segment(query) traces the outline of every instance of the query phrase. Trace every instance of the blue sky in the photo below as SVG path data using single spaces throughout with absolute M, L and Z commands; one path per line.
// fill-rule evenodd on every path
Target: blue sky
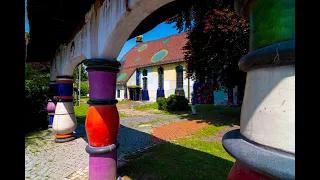
M 144 34 L 143 35 L 143 41 L 149 41 L 159 39 L 168 36 L 173 35 L 178 33 L 178 31 L 174 28 L 174 24 L 166 24 L 163 22 L 156 26 L 155 28 L 148 32 Z M 125 43 L 117 59 L 119 60 L 132 48 L 133 48 L 136 43 L 135 40 L 135 38 L 132 38 Z M 27 17 L 25 17 L 25 31 L 29 32 L 29 26 Z
M 168 36 L 173 35 L 178 33 L 178 31 L 174 28 L 174 24 L 166 24 L 163 22 L 150 31 L 144 34 L 143 35 L 143 39 L 142 39 L 144 42 L 158 39 Z M 132 38 L 125 43 L 117 59 L 120 60 L 130 49 L 134 47 L 136 43 L 135 38 Z

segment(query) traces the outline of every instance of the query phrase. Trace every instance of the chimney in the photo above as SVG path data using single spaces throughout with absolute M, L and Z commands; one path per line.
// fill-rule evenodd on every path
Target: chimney
M 136 37 L 136 45 L 135 46 L 136 48 L 140 46 L 139 45 L 143 42 L 142 41 L 143 36 L 141 35 L 137 36 Z

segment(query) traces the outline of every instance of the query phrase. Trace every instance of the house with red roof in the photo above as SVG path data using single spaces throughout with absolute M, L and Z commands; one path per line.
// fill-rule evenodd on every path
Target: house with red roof
M 136 36 L 136 45 L 124 55 L 120 61 L 122 65 L 119 73 L 117 77 L 116 98 L 119 100 L 125 99 L 138 100 L 156 101 L 156 98 L 161 97 L 167 97 L 173 94 L 180 94 L 191 100 L 191 94 L 193 87 L 194 81 L 190 79 L 186 78 L 186 68 L 187 63 L 184 58 L 183 50 L 182 49 L 187 41 L 187 33 L 181 33 L 174 35 L 152 41 L 144 42 L 142 40 L 142 36 Z M 220 91 L 220 95 L 222 92 L 222 99 L 226 97 L 226 93 Z

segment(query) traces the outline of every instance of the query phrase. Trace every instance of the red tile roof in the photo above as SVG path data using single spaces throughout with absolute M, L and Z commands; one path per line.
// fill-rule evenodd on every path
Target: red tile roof
M 184 61 L 184 56 L 182 48 L 186 44 L 187 40 L 187 34 L 185 33 L 178 34 L 162 38 L 157 40 L 146 42 L 142 42 L 138 47 L 134 47 L 129 51 L 125 54 L 121 60 L 122 64 L 122 68 L 118 76 L 117 84 L 122 84 L 128 81 L 129 77 L 135 72 L 136 68 L 145 67 L 163 64 L 167 64 L 177 62 Z M 128 73 L 124 78 L 124 75 L 125 73 Z

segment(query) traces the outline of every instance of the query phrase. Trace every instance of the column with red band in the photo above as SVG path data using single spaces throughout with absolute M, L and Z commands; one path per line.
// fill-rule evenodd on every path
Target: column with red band
M 74 133 L 72 132 L 76 129 L 77 123 L 77 122 L 74 111 L 73 102 L 73 77 L 71 76 L 57 76 L 57 89 L 56 96 L 54 96 L 54 98 L 57 102 L 56 107 L 53 124 L 52 123 L 52 128 L 53 130 L 56 134 L 55 142 L 66 142 L 75 139 Z
M 119 121 L 119 116 L 116 104 L 118 102 L 115 98 L 116 82 L 116 77 L 119 70 L 120 64 L 117 60 L 99 59 L 89 59 L 83 62 L 87 67 L 89 77 L 90 93 L 89 91 L 90 99 L 88 102 L 89 106 L 85 126 L 88 139 L 88 144 L 85 150 L 90 154 L 89 159 L 89 180 L 103 180 L 107 179 L 113 180 L 117 179 L 117 150 L 119 146 L 117 142 L 117 137 L 120 124 Z

